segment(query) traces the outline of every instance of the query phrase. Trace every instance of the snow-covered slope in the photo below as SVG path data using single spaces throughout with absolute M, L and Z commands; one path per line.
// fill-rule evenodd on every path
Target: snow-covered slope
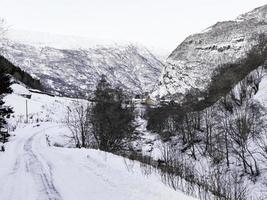
M 11 106 L 15 111 L 10 120 L 9 119 L 9 124 L 16 127 L 17 125 L 26 121 L 26 103 L 28 108 L 28 119 L 29 123 L 45 122 L 46 121 L 61 122 L 65 119 L 67 108 L 72 105 L 76 103 L 77 100 L 75 99 L 63 97 L 56 97 L 58 96 L 53 97 L 48 95 L 35 93 L 31 92 L 23 86 L 18 84 L 14 84 L 11 86 L 13 93 L 8 95 L 4 97 L 4 101 L 5 101 L 7 105 Z M 25 97 L 30 95 L 32 97 L 29 99 Z M 81 101 L 83 100 L 78 100 Z
M 235 20 L 231 21 L 219 22 L 202 32 L 197 34 L 192 35 L 185 39 L 171 54 L 168 58 L 167 63 L 163 70 L 159 83 L 159 88 L 152 94 L 157 97 L 168 96 L 175 99 L 182 99 L 184 95 L 190 90 L 194 89 L 201 92 L 205 91 L 211 82 L 211 79 L 217 69 L 222 65 L 228 63 L 235 63 L 244 58 L 247 52 L 251 50 L 258 42 L 259 35 L 267 32 L 267 5 L 265 5 L 239 17 Z M 235 73 L 233 69 L 233 74 Z
M 127 44 L 122 45 L 110 44 L 106 46 L 91 46 L 85 49 L 86 43 L 80 48 L 78 47 L 73 49 L 69 48 L 65 49 L 55 48 L 54 42 L 50 43 L 38 44 L 33 41 L 25 42 L 30 39 L 18 40 L 13 36 L 7 35 L 8 39 L 4 41 L 3 49 L 1 53 L 9 60 L 22 69 L 40 79 L 47 89 L 57 94 L 73 96 L 81 95 L 84 96 L 93 91 L 99 78 L 102 74 L 106 75 L 109 82 L 115 86 L 119 86 L 130 93 L 139 93 L 150 92 L 154 87 L 157 81 L 163 66 L 162 62 L 147 49 L 144 47 Z M 51 47 L 45 45 L 53 45 Z
M 16 135 L 8 145 L 5 153 L 0 153 L 0 182 L 1 186 L 0 190 L 1 200 L 16 200 L 20 199 L 35 200 L 46 200 L 50 199 L 57 200 L 72 200 L 76 199 L 83 200 L 104 200 L 108 199 L 113 200 L 155 200 L 174 199 L 192 200 L 195 199 L 173 190 L 164 185 L 157 176 L 152 175 L 147 177 L 142 173 L 139 163 L 128 160 L 118 156 L 96 150 L 84 149 L 71 149 L 59 147 L 52 147 L 48 146 L 46 138 L 67 131 L 58 124 L 48 123 L 41 123 L 40 126 L 28 125 L 23 128 L 17 129 Z
M 76 199 L 83 200 L 104 200 L 108 199 L 113 200 L 155 200 L 174 199 L 192 200 L 195 199 L 173 190 L 162 183 L 159 176 L 153 173 L 147 176 L 139 163 L 112 154 L 90 149 L 80 149 L 66 148 L 70 133 L 68 129 L 60 121 L 64 118 L 67 107 L 76 102 L 82 100 L 58 97 L 54 97 L 42 94 L 31 93 L 26 89 L 19 85 L 12 85 L 14 93 L 5 97 L 6 103 L 14 108 L 14 115 L 9 121 L 10 125 L 17 121 L 15 131 L 11 132 L 12 136 L 10 142 L 6 143 L 6 153 L 0 152 L 0 194 L 1 200 L 16 200 L 20 199 L 31 200 L 72 200 Z M 25 120 L 25 104 L 26 100 L 28 101 L 30 120 L 28 124 L 23 123 L 23 117 Z M 24 94 L 32 94 L 31 99 L 27 99 L 22 96 Z

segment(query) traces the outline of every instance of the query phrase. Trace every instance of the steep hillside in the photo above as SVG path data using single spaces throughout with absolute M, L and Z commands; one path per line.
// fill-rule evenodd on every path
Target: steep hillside
M 145 48 L 132 45 L 126 45 L 122 46 L 116 45 L 101 46 L 84 49 L 61 49 L 39 45 L 30 45 L 7 39 L 3 48 L 2 52 L 4 56 L 22 69 L 40 79 L 45 87 L 56 94 L 71 96 L 85 96 L 93 90 L 99 78 L 102 74 L 106 75 L 109 81 L 114 86 L 119 86 L 130 93 L 139 93 L 150 92 L 153 88 L 158 79 L 161 70 L 163 66 L 162 62 L 155 57 L 150 51 Z
M 197 34 L 192 35 L 185 39 L 171 54 L 168 58 L 167 63 L 163 70 L 160 80 L 158 89 L 152 94 L 156 97 L 168 97 L 177 100 L 183 100 L 187 94 L 194 94 L 196 99 L 207 99 L 207 103 L 211 104 L 220 98 L 220 94 L 215 92 L 211 94 L 208 91 L 212 85 L 219 78 L 220 84 L 226 88 L 226 93 L 239 81 L 243 79 L 250 71 L 264 64 L 265 59 L 261 62 L 256 62 L 255 65 L 247 65 L 247 59 L 255 50 L 260 51 L 265 50 L 258 44 L 266 43 L 265 34 L 267 30 L 267 4 L 250 12 L 240 16 L 235 20 L 231 21 L 219 22 L 202 32 Z M 219 87 L 212 91 L 220 91 Z M 229 71 L 231 76 L 229 79 L 229 73 L 224 72 Z
M 29 74 L 26 72 L 22 70 L 18 67 L 15 66 L 9 61 L 4 57 L 0 55 L 0 69 L 5 71 L 6 73 L 10 75 L 17 81 L 19 81 L 23 83 L 27 86 L 34 89 L 42 90 L 43 88 L 42 83 L 41 85 L 40 80 L 34 78 Z

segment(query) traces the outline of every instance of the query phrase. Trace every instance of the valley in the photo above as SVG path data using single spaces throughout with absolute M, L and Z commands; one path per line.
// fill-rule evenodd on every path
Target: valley
M 20 31 L 5 29 L 4 21 L 0 21 L 0 177 L 0 199 L 7 200 L 84 200 L 90 199 L 133 200 L 145 199 L 224 200 L 260 200 L 267 199 L 267 120 L 267 4 L 239 16 L 233 20 L 221 21 L 198 33 L 190 35 L 165 58 L 154 51 L 136 43 L 95 43 L 88 39 Z M 44 42 L 43 37 L 51 37 L 49 42 Z

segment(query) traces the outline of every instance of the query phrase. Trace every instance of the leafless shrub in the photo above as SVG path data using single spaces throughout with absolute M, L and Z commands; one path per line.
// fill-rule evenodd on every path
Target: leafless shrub
M 93 144 L 93 138 L 91 134 L 90 133 L 90 126 L 89 111 L 89 107 L 83 103 L 77 102 L 75 102 L 72 106 L 67 108 L 67 114 L 66 116 L 65 123 L 71 132 L 72 134 L 71 138 L 74 142 L 77 148 L 85 147 L 88 147 Z
M 4 43 L 3 39 L 8 29 L 6 23 L 4 19 L 0 18 L 0 53 L 2 53 Z

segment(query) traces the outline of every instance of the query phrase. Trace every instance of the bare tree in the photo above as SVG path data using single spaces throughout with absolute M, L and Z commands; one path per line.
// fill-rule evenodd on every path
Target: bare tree
M 240 107 L 236 108 L 231 116 L 228 120 L 229 126 L 229 132 L 230 136 L 234 143 L 233 147 L 234 151 L 233 151 L 236 156 L 240 158 L 243 164 L 244 170 L 245 172 L 255 176 L 259 175 L 259 171 L 258 167 L 257 162 L 254 155 L 256 153 L 251 151 L 248 145 L 248 141 L 253 140 L 261 134 L 263 130 L 264 119 L 261 111 L 262 109 L 261 105 L 254 101 L 247 101 Z
M 88 147 L 90 144 L 92 138 L 90 136 L 90 127 L 88 111 L 89 111 L 88 107 L 89 106 L 85 104 L 77 101 L 71 106 L 73 107 L 68 107 L 66 118 L 65 122 L 72 134 L 72 138 L 77 148 L 85 147 Z
M 2 53 L 3 49 L 4 41 L 4 37 L 8 29 L 7 28 L 6 23 L 4 19 L 0 18 L 0 53 Z
M 4 19 L 0 18 L 0 36 L 4 36 L 7 30 L 7 28 L 6 23 Z
M 263 159 L 263 161 L 262 159 L 263 163 L 266 163 L 267 159 L 267 135 L 266 128 L 263 133 L 257 138 L 256 143 L 259 148 L 259 153 Z

